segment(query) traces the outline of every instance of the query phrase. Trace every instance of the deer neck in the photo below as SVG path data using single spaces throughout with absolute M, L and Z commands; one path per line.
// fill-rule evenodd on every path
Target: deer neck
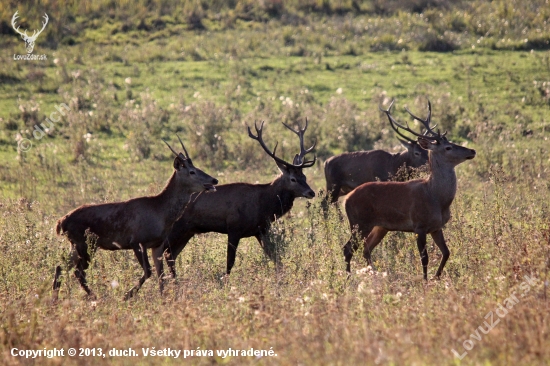
M 406 165 L 410 165 L 410 163 L 411 157 L 409 152 L 405 151 L 400 153 L 394 154 L 394 160 L 393 158 L 394 164 L 394 171 L 397 172 L 399 168 L 401 168 L 404 164 Z
M 270 196 L 273 203 L 273 209 L 274 213 L 277 218 L 282 216 L 288 212 L 292 208 L 295 197 L 294 193 L 288 189 L 284 187 L 282 180 L 282 176 L 280 176 L 272 182 L 272 183 L 269 187 L 271 194 Z
M 428 187 L 430 188 L 430 195 L 440 203 L 445 208 L 451 204 L 456 194 L 457 188 L 457 180 L 454 165 L 448 163 L 441 157 L 429 152 L 429 158 L 430 176 L 427 180 Z
M 175 170 L 163 190 L 157 195 L 160 201 L 159 211 L 165 215 L 165 222 L 174 222 L 182 215 L 185 208 L 190 199 L 192 193 L 187 186 L 181 182 Z

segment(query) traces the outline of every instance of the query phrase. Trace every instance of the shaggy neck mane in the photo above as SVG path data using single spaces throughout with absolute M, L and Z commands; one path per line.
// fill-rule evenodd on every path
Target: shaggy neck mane
M 274 194 L 277 198 L 276 200 L 272 201 L 275 206 L 275 210 L 274 211 L 277 218 L 282 216 L 288 212 L 292 208 L 295 197 L 293 193 L 289 190 L 284 188 L 281 182 L 282 176 L 281 174 L 271 185 Z

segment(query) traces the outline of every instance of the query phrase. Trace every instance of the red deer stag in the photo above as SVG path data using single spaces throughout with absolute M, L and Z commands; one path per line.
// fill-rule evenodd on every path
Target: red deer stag
M 426 238 L 429 233 L 442 253 L 441 262 L 435 276 L 439 278 L 450 254 L 444 239 L 442 228 L 451 217 L 450 206 L 456 194 L 457 182 L 454 167 L 466 160 L 475 158 L 476 151 L 449 142 L 444 134 L 436 133 L 429 126 L 430 114 L 426 120 L 419 119 L 429 131 L 431 135 L 421 135 L 400 124 L 391 116 L 390 110 L 381 110 L 387 114 L 390 123 L 417 136 L 420 147 L 428 151 L 430 175 L 427 179 L 418 179 L 405 182 L 372 182 L 363 184 L 350 193 L 345 202 L 345 208 L 353 235 L 343 248 L 348 273 L 353 253 L 358 248 L 358 244 L 354 239 L 355 234 L 364 242 L 363 257 L 372 266 L 371 253 L 389 231 L 415 232 L 417 239 L 417 244 L 421 259 L 424 279 L 427 280 L 428 255 L 426 248 Z
M 190 198 L 192 193 L 207 191 L 215 193 L 215 185 L 219 181 L 194 166 L 183 144 L 180 140 L 185 156 L 181 153 L 177 153 L 165 142 L 176 157 L 173 163 L 174 171 L 163 190 L 156 196 L 139 197 L 122 202 L 91 205 L 84 205 L 70 212 L 58 221 L 56 229 L 58 234 L 64 233 L 71 243 L 70 260 L 69 265 L 75 268 L 75 275 L 88 295 L 92 294 L 87 284 L 85 272 L 89 265 L 91 253 L 95 251 L 97 247 L 107 250 L 132 249 L 144 272 L 138 283 L 125 295 L 125 299 L 132 297 L 140 288 L 144 282 L 151 274 L 151 268 L 147 256 L 147 248 L 154 248 L 162 245 L 171 230 L 174 223 L 181 215 Z M 53 286 L 55 301 L 57 298 L 60 285 L 61 266 L 57 266 Z M 92 236 L 95 246 L 89 248 L 87 239 Z M 155 268 L 159 261 L 154 257 Z M 162 293 L 162 280 L 160 285 Z
M 426 150 L 422 149 L 416 141 L 403 134 L 392 124 L 390 124 L 397 134 L 405 140 L 397 138 L 407 150 L 397 154 L 392 154 L 382 150 L 374 150 L 343 153 L 332 157 L 326 160 L 324 164 L 324 170 L 325 174 L 327 195 L 326 200 L 330 199 L 330 203 L 336 203 L 339 197 L 346 195 L 354 189 L 364 183 L 376 181 L 388 181 L 391 177 L 396 175 L 399 169 L 404 166 L 408 168 L 417 168 L 426 164 L 428 160 L 428 154 Z M 431 113 L 431 105 L 428 101 L 428 106 L 429 110 L 428 119 L 430 119 Z M 421 120 L 415 116 L 407 109 L 407 112 L 416 119 Z
M 282 174 L 270 183 L 265 184 L 234 183 L 217 186 L 217 191 L 211 194 L 199 196 L 191 201 L 185 210 L 182 216 L 174 225 L 173 229 L 168 238 L 165 254 L 172 277 L 175 278 L 175 259 L 195 234 L 211 232 L 216 232 L 228 235 L 226 275 L 229 275 L 234 264 L 237 249 L 240 239 L 255 236 L 267 255 L 274 261 L 274 253 L 270 252 L 266 241 L 271 222 L 287 213 L 292 208 L 295 198 L 302 197 L 310 199 L 316 195 L 307 183 L 302 169 L 314 165 L 316 158 L 311 161 L 304 161 L 305 155 L 313 150 L 315 144 L 307 150 L 304 147 L 304 134 L 307 128 L 307 119 L 305 128 L 296 130 L 284 125 L 298 135 L 300 140 L 300 153 L 295 156 L 292 165 L 276 156 L 277 144 L 272 152 L 265 144 L 262 137 L 263 127 L 263 121 L 259 128 L 255 122 L 257 136 L 253 135 L 248 126 L 248 133 L 251 138 L 257 141 L 265 151 L 276 163 Z M 162 250 L 157 249 L 152 255 L 162 256 Z

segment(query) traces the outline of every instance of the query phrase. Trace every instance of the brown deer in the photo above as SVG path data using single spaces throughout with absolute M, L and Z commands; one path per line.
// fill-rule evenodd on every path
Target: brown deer
M 164 141 L 175 155 L 173 164 L 174 171 L 163 190 L 158 195 L 135 198 L 122 202 L 80 206 L 57 221 L 56 232 L 65 234 L 71 243 L 70 266 L 75 268 L 75 275 L 88 295 L 92 294 L 87 284 L 85 270 L 89 267 L 90 256 L 98 247 L 105 250 L 133 250 L 138 261 L 143 268 L 144 273 L 137 285 L 125 294 L 125 299 L 132 297 L 151 274 L 151 268 L 147 256 L 147 249 L 161 246 L 171 230 L 174 223 L 181 215 L 192 194 L 198 192 L 215 192 L 215 185 L 219 181 L 194 166 L 186 150 L 178 136 L 185 155 L 176 152 Z M 57 300 L 60 284 L 61 266 L 57 266 L 53 283 L 54 299 Z M 158 267 L 158 259 L 154 257 L 155 267 Z M 159 278 L 160 288 L 162 293 L 162 278 Z
M 420 147 L 428 151 L 430 175 L 427 179 L 418 179 L 405 182 L 371 182 L 363 184 L 350 193 L 345 202 L 345 208 L 353 235 L 344 247 L 344 254 L 348 272 L 350 272 L 350 264 L 353 254 L 359 247 L 354 235 L 362 239 L 364 246 L 363 255 L 368 264 L 372 266 L 371 253 L 389 231 L 415 232 L 417 239 L 417 245 L 420 253 L 423 270 L 423 278 L 427 280 L 428 255 L 426 248 L 426 238 L 429 233 L 443 255 L 436 275 L 439 279 L 450 253 L 444 238 L 442 228 L 451 219 L 450 206 L 455 196 L 457 188 L 457 181 L 454 169 L 456 165 L 474 158 L 476 154 L 475 150 L 457 145 L 448 141 L 444 134 L 436 133 L 429 126 L 431 115 L 425 120 L 419 119 L 429 131 L 429 135 L 418 134 L 409 128 L 401 125 L 391 116 L 390 110 L 382 110 L 387 116 L 390 123 L 417 136 Z
M 426 164 L 428 160 L 428 152 L 420 147 L 416 141 L 401 133 L 394 125 L 390 123 L 391 127 L 404 139 L 397 138 L 407 150 L 396 154 L 392 154 L 383 150 L 376 150 L 352 152 L 343 153 L 332 157 L 326 160 L 324 166 L 327 196 L 324 200 L 330 200 L 330 204 L 337 202 L 339 197 L 346 195 L 354 189 L 364 183 L 376 181 L 388 181 L 397 174 L 398 170 L 404 166 L 407 168 L 417 168 Z M 428 107 L 429 111 L 428 120 L 431 115 L 431 105 L 428 101 Z M 407 108 L 407 112 L 416 119 L 420 119 L 413 115 Z
M 237 249 L 240 239 L 253 236 L 258 240 L 264 251 L 274 261 L 276 256 L 269 249 L 267 234 L 272 222 L 286 213 L 292 208 L 295 198 L 304 197 L 310 199 L 316 195 L 308 184 L 302 170 L 315 164 L 316 158 L 311 161 L 304 161 L 305 155 L 313 150 L 315 143 L 309 150 L 304 148 L 304 134 L 307 128 L 307 119 L 304 129 L 294 130 L 285 124 L 285 126 L 298 135 L 300 140 L 300 153 L 295 156 L 292 164 L 276 156 L 277 144 L 272 152 L 265 144 L 262 137 L 263 127 L 263 121 L 259 128 L 255 122 L 257 136 L 253 135 L 248 126 L 249 137 L 257 140 L 266 153 L 275 161 L 282 174 L 267 184 L 236 183 L 219 185 L 215 193 L 199 196 L 193 198 L 180 219 L 175 223 L 167 241 L 165 254 L 172 277 L 175 278 L 175 259 L 195 234 L 211 232 L 216 232 L 228 235 L 226 275 L 229 275 L 234 264 Z M 162 250 L 158 249 L 152 255 L 162 256 Z

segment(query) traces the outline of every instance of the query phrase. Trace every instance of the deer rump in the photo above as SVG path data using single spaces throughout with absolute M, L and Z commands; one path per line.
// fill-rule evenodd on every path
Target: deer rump
M 416 232 L 420 229 L 428 234 L 438 230 L 450 220 L 450 205 L 452 200 L 447 204 L 442 206 L 437 200 L 431 199 L 424 183 L 426 179 L 416 179 L 406 182 L 371 182 L 362 184 L 346 197 L 345 205 L 350 227 L 366 235 L 375 227 L 380 227 L 388 231 Z M 407 198 L 412 196 L 421 197 L 428 197 L 422 200 L 411 200 Z M 419 227 L 428 222 L 430 227 Z M 364 202 L 357 206 L 356 202 Z
M 168 235 L 170 228 L 165 228 L 160 220 L 155 220 L 155 215 L 143 215 L 145 205 L 150 206 L 151 212 L 155 212 L 153 206 L 148 204 L 148 197 L 140 197 L 123 202 L 99 204 L 95 205 L 84 205 L 72 211 L 57 221 L 56 230 L 57 234 L 65 233 L 76 248 L 80 257 L 88 257 L 88 247 L 86 243 L 87 236 L 91 235 L 97 248 L 109 250 L 132 249 L 132 239 L 139 231 L 140 243 L 146 248 L 157 246 L 163 242 L 157 238 Z
M 400 168 L 405 165 L 408 172 L 418 164 L 412 165 L 407 162 L 402 153 L 394 154 L 381 150 L 372 150 L 368 151 L 362 151 L 345 153 L 329 158 L 325 164 L 325 173 L 327 184 L 327 191 L 331 191 L 336 198 L 349 194 L 354 189 L 367 182 L 382 181 L 388 181 L 391 177 L 395 175 Z

